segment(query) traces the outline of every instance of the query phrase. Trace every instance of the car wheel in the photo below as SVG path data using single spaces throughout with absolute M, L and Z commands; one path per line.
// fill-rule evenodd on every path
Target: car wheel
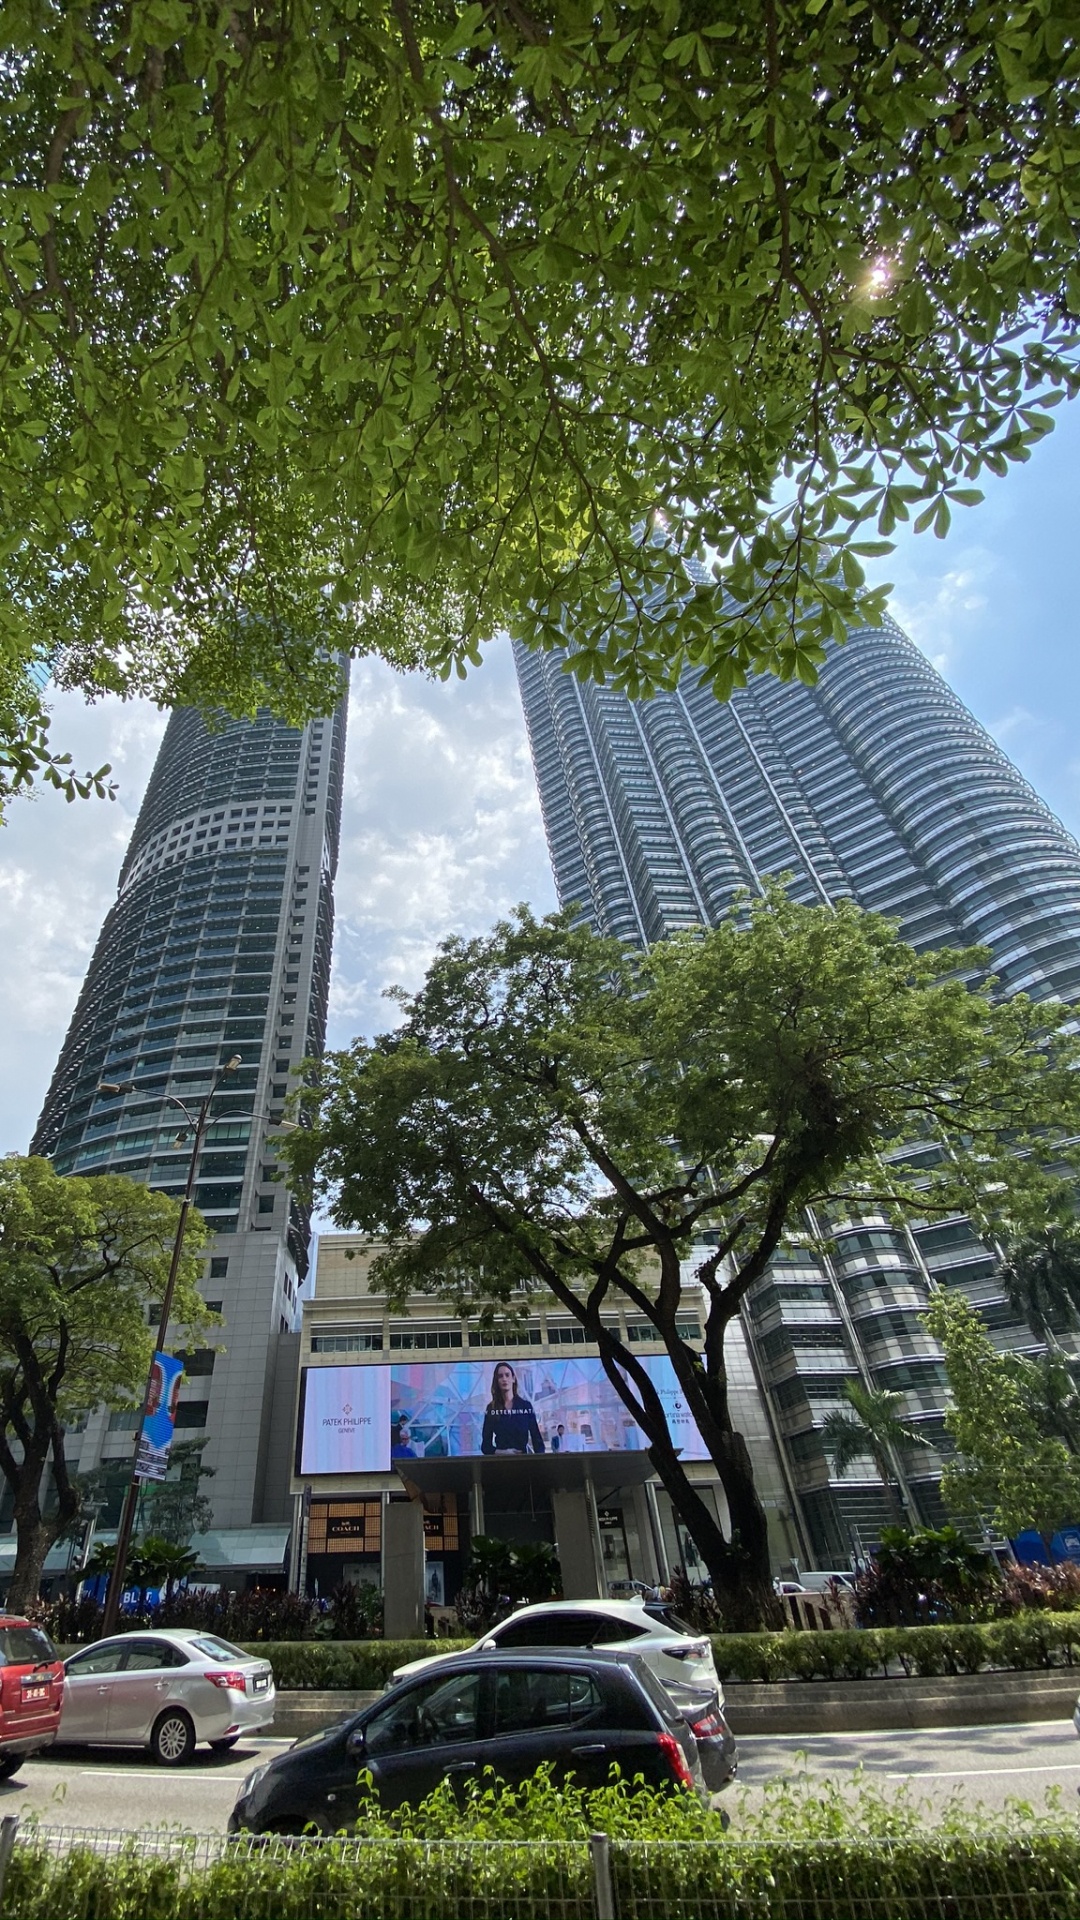
M 159 1764 L 170 1766 L 180 1765 L 189 1759 L 196 1745 L 196 1737 L 193 1725 L 187 1713 L 175 1708 L 164 1711 L 155 1724 L 150 1741 L 151 1754 Z
M 12 1777 L 22 1765 L 26 1756 L 22 1754 L 0 1754 L 0 1781 L 6 1780 Z
M 212 1750 L 216 1752 L 225 1752 L 233 1748 L 242 1737 L 237 1733 L 211 1740 L 209 1744 Z

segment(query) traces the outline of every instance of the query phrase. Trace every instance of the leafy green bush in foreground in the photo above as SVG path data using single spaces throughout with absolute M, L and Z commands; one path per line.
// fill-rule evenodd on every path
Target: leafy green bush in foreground
M 744 1798 L 729 1832 L 691 1796 L 666 1797 L 616 1778 L 602 1791 L 559 1790 L 542 1774 L 516 1793 L 480 1782 L 460 1807 L 444 1786 L 413 1812 L 383 1812 L 373 1803 L 363 1812 L 361 1836 L 312 1845 L 274 1841 L 251 1850 L 226 1844 L 218 1861 L 198 1869 L 180 1848 L 168 1858 L 142 1858 L 137 1839 L 118 1857 L 105 1859 L 80 1849 L 56 1859 L 41 1839 L 27 1834 L 15 1849 L 5 1890 L 5 1920 L 206 1920 L 456 1920 L 465 1912 L 474 1920 L 589 1920 L 594 1912 L 588 1834 L 608 1833 L 619 1920 L 694 1920 L 731 1912 L 766 1920 L 922 1920 L 928 1915 L 962 1914 L 965 1920 L 1074 1920 L 1080 1904 L 1080 1835 L 1073 1820 L 1053 1806 L 1038 1816 L 1025 1806 L 986 1810 L 949 1805 L 933 1824 L 926 1807 L 904 1791 L 887 1795 L 858 1774 L 845 1785 L 816 1776 L 774 1782 L 752 1807 Z

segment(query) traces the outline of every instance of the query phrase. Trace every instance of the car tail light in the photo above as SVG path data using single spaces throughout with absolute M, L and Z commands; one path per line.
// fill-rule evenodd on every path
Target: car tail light
M 711 1650 L 708 1642 L 695 1641 L 687 1641 L 677 1645 L 664 1644 L 662 1651 L 670 1657 L 681 1661 L 693 1659 L 698 1660 L 706 1658 Z
M 677 1738 L 669 1733 L 662 1733 L 657 1736 L 659 1746 L 667 1761 L 676 1780 L 685 1787 L 692 1788 L 693 1780 L 681 1745 Z
M 712 1710 L 696 1717 L 690 1721 L 690 1728 L 696 1739 L 714 1738 L 722 1736 L 724 1729 L 723 1723 L 717 1713 Z
M 233 1689 L 246 1693 L 246 1675 L 242 1670 L 209 1670 L 204 1673 L 204 1678 L 221 1689 Z

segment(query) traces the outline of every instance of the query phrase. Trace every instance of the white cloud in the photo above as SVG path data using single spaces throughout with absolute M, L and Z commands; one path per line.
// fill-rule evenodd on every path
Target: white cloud
M 359 662 L 353 674 L 331 1002 L 331 1044 L 392 1025 L 395 1011 L 381 996 L 387 984 L 418 985 L 436 944 L 450 932 L 476 933 L 523 898 L 545 911 L 555 901 L 509 647 L 497 645 L 467 682 L 444 683 L 397 676 L 379 663 Z M 0 1151 L 26 1149 L 103 920 L 115 896 L 117 877 L 166 719 L 149 704 L 104 701 L 90 708 L 73 695 L 55 699 L 54 738 L 84 767 L 111 761 L 120 789 L 116 803 L 66 802 L 52 791 L 13 806 L 0 840 L 0 926 L 6 993 L 0 1084 Z
M 924 564 L 917 575 L 902 564 L 883 563 L 895 577 L 895 589 L 890 602 L 890 611 L 939 672 L 947 677 L 977 630 L 978 618 L 987 606 L 987 589 L 993 569 L 991 557 L 978 548 L 967 551 L 962 565 L 951 566 L 938 573 Z

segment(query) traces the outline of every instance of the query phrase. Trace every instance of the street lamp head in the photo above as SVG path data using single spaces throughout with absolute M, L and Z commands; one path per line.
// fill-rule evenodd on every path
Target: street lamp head
M 181 1147 L 186 1144 L 190 1136 L 190 1130 L 185 1128 L 179 1131 L 172 1142 L 173 1147 Z
M 228 1072 L 234 1072 L 242 1063 L 242 1056 L 235 1054 L 226 1062 L 224 1071 Z
M 134 1091 L 133 1083 L 129 1082 L 122 1083 L 102 1082 L 97 1087 L 97 1093 L 108 1095 L 116 1095 Z

